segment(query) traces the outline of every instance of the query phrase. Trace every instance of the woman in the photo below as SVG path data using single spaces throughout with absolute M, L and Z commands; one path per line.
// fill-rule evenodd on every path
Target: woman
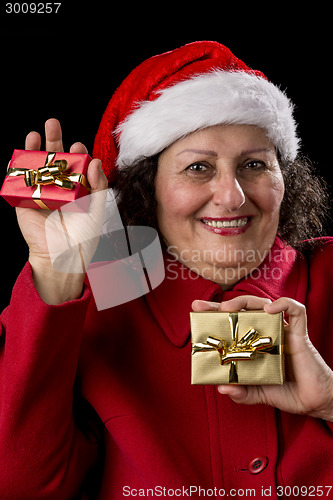
M 301 246 L 299 238 L 313 236 L 320 225 L 323 192 L 307 166 L 297 160 L 298 142 L 289 99 L 259 72 L 252 71 L 218 42 L 197 42 L 144 62 L 129 75 L 110 101 L 96 138 L 94 156 L 102 160 L 103 170 L 119 195 L 119 207 L 124 224 L 152 225 L 159 230 L 165 250 L 165 281 L 144 297 L 98 312 L 83 274 L 56 273 L 51 265 L 43 227 L 46 215 L 42 211 L 18 210 L 20 228 L 30 248 L 29 261 L 16 281 L 10 305 L 2 314 L 0 491 L 3 498 L 74 498 L 118 499 L 126 496 L 330 496 L 332 487 L 333 353 L 329 340 L 333 314 L 327 299 L 330 296 L 332 241 L 329 237 L 302 244 L 302 253 L 289 244 Z M 189 311 L 263 309 L 268 313 L 285 312 L 287 319 L 287 380 L 283 386 L 190 386 L 190 358 L 191 358 Z M 94 194 L 107 189 L 107 181 L 96 158 L 89 164 L 88 178 Z M 46 149 L 62 151 L 61 127 L 55 119 L 46 123 Z M 40 149 L 40 134 L 30 133 L 25 143 L 28 149 Z M 71 152 L 86 152 L 82 144 L 72 145 Z

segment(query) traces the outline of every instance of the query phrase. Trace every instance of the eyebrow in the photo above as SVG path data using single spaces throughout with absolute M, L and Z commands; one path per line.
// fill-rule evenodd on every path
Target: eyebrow
M 241 156 L 247 156 L 245 155 L 261 152 L 273 152 L 272 149 L 266 148 L 257 148 L 255 149 L 245 150 L 240 153 Z
M 191 152 L 200 154 L 204 154 L 208 156 L 217 156 L 217 153 L 214 151 L 209 150 L 193 149 L 187 149 L 180 151 L 176 156 L 187 152 Z
M 180 155 L 184 153 L 189 152 L 207 155 L 208 156 L 212 156 L 216 157 L 219 155 L 214 151 L 210 150 L 194 149 L 187 149 L 180 151 L 176 156 Z M 271 149 L 267 148 L 255 148 L 257 149 L 252 149 L 241 151 L 240 156 L 247 156 L 245 155 L 261 152 L 273 152 Z

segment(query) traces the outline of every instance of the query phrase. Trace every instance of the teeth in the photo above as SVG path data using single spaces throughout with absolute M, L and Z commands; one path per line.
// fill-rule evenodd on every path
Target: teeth
M 241 219 L 236 219 L 228 221 L 205 220 L 203 219 L 202 221 L 209 226 L 218 228 L 239 227 L 245 226 L 248 222 L 248 218 L 239 218 Z

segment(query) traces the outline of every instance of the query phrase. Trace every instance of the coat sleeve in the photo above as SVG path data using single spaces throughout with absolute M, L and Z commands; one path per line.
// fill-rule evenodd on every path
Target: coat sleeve
M 46 305 L 39 296 L 34 286 L 30 265 L 26 264 L 14 286 L 10 304 L 1 315 L 0 352 L 0 498 L 34 500 L 64 500 L 74 498 L 79 492 L 86 475 L 97 459 L 97 440 L 87 438 L 76 426 L 73 416 L 73 390 L 85 315 L 91 294 L 87 288 L 80 299 L 55 306 Z
M 312 342 L 330 368 L 333 370 L 333 309 L 332 304 L 333 282 L 333 237 L 326 237 L 317 239 L 315 248 L 310 247 L 310 257 L 308 257 L 309 267 L 309 275 L 306 306 L 307 310 L 309 335 Z M 326 424 L 333 434 L 333 422 L 326 422 Z

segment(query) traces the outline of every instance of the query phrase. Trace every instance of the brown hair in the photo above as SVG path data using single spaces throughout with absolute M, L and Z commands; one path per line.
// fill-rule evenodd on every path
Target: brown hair
M 292 247 L 300 249 L 302 245 L 302 241 L 323 235 L 329 220 L 329 198 L 327 185 L 323 179 L 318 176 L 309 160 L 299 155 L 293 162 L 279 162 L 285 185 L 285 194 L 281 205 L 278 232 L 283 240 Z M 153 227 L 158 230 L 158 226 L 156 213 L 157 203 L 155 197 L 155 176 L 157 171 L 158 155 L 141 160 L 132 166 L 126 167 L 120 171 L 113 186 L 116 190 L 118 199 L 118 206 L 124 225 L 144 225 Z

